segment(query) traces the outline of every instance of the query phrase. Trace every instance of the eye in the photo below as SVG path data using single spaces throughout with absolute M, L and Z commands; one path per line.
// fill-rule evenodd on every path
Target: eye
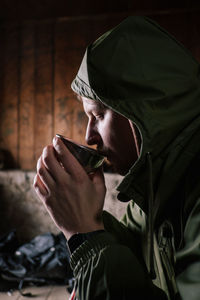
M 94 116 L 96 120 L 102 120 L 104 118 L 104 114 L 102 113 L 100 114 L 95 114 Z

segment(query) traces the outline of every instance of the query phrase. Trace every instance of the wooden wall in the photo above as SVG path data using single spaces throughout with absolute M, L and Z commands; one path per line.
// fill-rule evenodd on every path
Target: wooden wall
M 53 136 L 57 133 L 63 134 L 69 137 L 74 138 L 83 142 L 85 117 L 82 111 L 80 103 L 76 100 L 70 88 L 71 81 L 75 75 L 82 56 L 87 43 L 87 28 L 85 21 L 73 22 L 30 22 L 21 24 L 11 23 L 2 28 L 1 33 L 1 72 L 0 118 L 0 147 L 10 150 L 18 167 L 24 169 L 34 169 L 36 161 L 45 145 L 51 143 Z
M 53 136 L 57 133 L 65 135 L 79 142 L 84 143 L 84 136 L 86 120 L 81 104 L 77 101 L 70 87 L 71 82 L 76 74 L 86 47 L 91 42 L 103 33 L 123 20 L 129 14 L 108 14 L 93 16 L 31 21 L 5 21 L 1 23 L 0 30 L 0 148 L 10 150 L 15 162 L 15 167 L 27 170 L 35 170 L 36 162 L 44 146 L 52 141 Z M 200 43 L 199 36 L 200 30 L 199 11 L 177 12 L 151 14 L 150 16 L 167 29 L 189 49 L 200 62 Z

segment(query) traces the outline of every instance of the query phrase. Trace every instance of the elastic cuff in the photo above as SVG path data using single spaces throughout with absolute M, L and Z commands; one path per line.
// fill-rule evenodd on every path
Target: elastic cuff
M 73 235 L 68 241 L 68 246 L 71 254 L 85 241 L 89 239 L 90 239 L 96 235 L 99 235 L 97 234 L 105 232 L 105 230 L 97 230 L 95 231 L 94 231 L 86 233 L 78 233 Z
M 114 236 L 106 231 L 92 236 L 91 235 L 90 239 L 85 240 L 72 254 L 71 256 L 70 265 L 74 272 L 74 274 L 77 274 L 80 269 L 88 260 L 97 255 L 99 255 L 100 251 L 111 245 L 116 244 L 117 242 Z

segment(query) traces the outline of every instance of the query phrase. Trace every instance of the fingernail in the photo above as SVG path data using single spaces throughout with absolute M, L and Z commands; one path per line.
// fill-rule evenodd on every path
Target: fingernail
M 58 141 L 58 139 L 59 138 L 55 137 L 53 139 L 53 145 L 56 145 Z

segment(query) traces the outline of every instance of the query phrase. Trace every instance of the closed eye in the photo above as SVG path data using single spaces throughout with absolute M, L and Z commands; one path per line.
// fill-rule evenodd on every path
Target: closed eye
M 98 114 L 93 116 L 98 120 L 100 120 L 104 118 L 104 114 Z

